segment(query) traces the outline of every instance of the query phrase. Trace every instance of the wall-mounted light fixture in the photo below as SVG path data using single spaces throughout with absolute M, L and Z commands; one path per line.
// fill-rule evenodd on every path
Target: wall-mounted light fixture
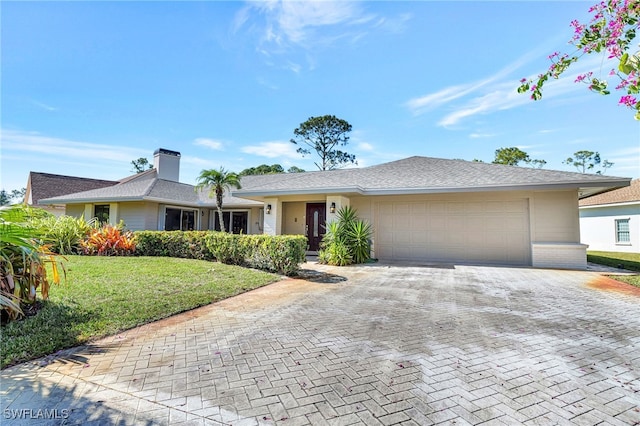
M 332 214 L 336 212 L 336 203 L 334 202 L 332 202 L 330 206 L 330 213 L 332 213 Z
M 271 210 L 272 208 L 271 204 L 267 204 L 266 209 L 266 214 L 271 214 Z

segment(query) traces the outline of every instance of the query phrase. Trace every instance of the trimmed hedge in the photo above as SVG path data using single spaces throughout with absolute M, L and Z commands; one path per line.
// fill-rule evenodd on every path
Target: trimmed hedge
M 161 256 L 205 260 L 214 260 L 215 256 L 207 247 L 205 239 L 209 232 L 205 231 L 136 231 L 135 234 L 137 239 L 136 252 L 136 256 Z
M 260 235 L 241 235 L 218 232 L 212 232 L 206 237 L 207 247 L 214 255 L 216 259 L 222 263 L 248 266 L 254 268 L 286 275 L 294 275 L 298 270 L 300 264 L 305 262 L 306 258 L 305 254 L 307 245 L 307 238 L 301 235 L 282 235 L 278 236 Z
M 305 262 L 305 253 L 307 245 L 306 237 L 299 235 L 283 235 L 279 236 L 259 235 L 241 235 L 210 231 L 137 231 L 135 234 L 137 238 L 136 255 L 141 256 L 161 256 L 178 257 L 218 261 L 227 264 L 241 265 L 286 275 L 295 275 L 300 265 Z

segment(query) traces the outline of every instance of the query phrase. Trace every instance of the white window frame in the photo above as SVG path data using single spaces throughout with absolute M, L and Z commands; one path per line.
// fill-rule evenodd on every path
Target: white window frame
M 631 245 L 630 218 L 617 218 L 619 219 L 614 219 L 615 241 L 617 245 Z M 620 240 L 620 232 L 627 232 L 627 240 L 625 241 Z M 619 228 L 620 223 L 624 223 L 622 222 L 626 222 L 627 231 L 621 231 Z

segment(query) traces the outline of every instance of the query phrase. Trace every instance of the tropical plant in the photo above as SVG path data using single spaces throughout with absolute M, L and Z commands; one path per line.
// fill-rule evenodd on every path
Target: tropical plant
M 29 224 L 34 209 L 20 205 L 0 209 L 0 306 L 9 321 L 15 319 L 23 315 L 23 306 L 35 304 L 38 290 L 44 300 L 48 299 L 51 283 L 59 284 L 61 280 L 61 275 L 66 273 L 63 263 L 44 245 L 38 244 L 39 230 Z M 50 270 L 52 275 L 51 282 L 48 277 L 47 266 Z
M 326 229 L 318 256 L 320 262 L 338 266 L 342 266 L 354 263 L 364 263 L 370 259 L 370 239 L 373 231 L 370 224 L 358 218 L 356 210 L 349 206 L 341 208 L 337 213 L 337 221 L 328 222 Z
M 370 259 L 370 239 L 372 232 L 372 228 L 370 224 L 361 220 L 355 220 L 347 230 L 347 241 L 354 263 L 364 263 Z
M 83 253 L 87 255 L 110 256 L 122 256 L 131 255 L 135 252 L 136 242 L 135 235 L 130 231 L 124 231 L 122 223 L 116 226 L 106 224 L 99 228 L 93 229 L 85 240 L 80 243 Z
M 97 219 L 94 218 L 87 222 L 83 217 L 76 218 L 71 216 L 63 216 L 57 217 L 50 215 L 44 218 L 34 219 L 32 222 L 33 226 L 39 229 L 42 241 L 47 244 L 52 252 L 65 255 L 82 253 L 82 249 L 80 243 L 85 239 L 92 229 L 95 229 L 98 225 Z
M 225 232 L 226 230 L 222 210 L 224 193 L 232 187 L 239 189 L 241 188 L 240 179 L 239 175 L 233 172 L 230 172 L 221 167 L 219 170 L 212 169 L 206 170 L 202 170 L 197 179 L 196 191 L 202 191 L 205 187 L 209 187 L 209 197 L 215 197 L 220 226 L 220 231 Z

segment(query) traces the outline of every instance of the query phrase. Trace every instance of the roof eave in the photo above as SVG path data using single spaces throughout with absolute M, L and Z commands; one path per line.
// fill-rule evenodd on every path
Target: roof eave
M 100 203 L 106 203 L 128 201 L 143 201 L 143 197 L 137 196 L 131 196 L 127 197 L 118 197 L 96 198 L 88 198 L 66 199 L 59 198 L 43 199 L 39 200 L 39 204 L 47 205 L 56 204 L 72 204 L 93 203 L 91 204 Z
M 364 189 L 359 186 L 335 188 L 319 188 L 295 190 L 251 191 L 233 191 L 232 195 L 239 198 L 259 198 L 274 197 L 290 195 L 342 194 L 375 195 L 401 195 L 443 193 L 482 192 L 526 190 L 555 190 L 578 189 L 586 191 L 586 188 L 593 188 L 598 192 L 618 187 L 629 186 L 630 179 L 624 178 L 620 179 L 601 181 L 582 181 L 547 183 L 530 183 L 503 185 L 464 186 L 456 187 L 433 187 L 374 189 Z
M 612 203 L 608 203 L 596 204 L 579 206 L 580 209 L 607 208 L 610 207 L 620 207 L 629 206 L 640 205 L 640 200 L 636 200 L 634 201 L 618 202 Z

